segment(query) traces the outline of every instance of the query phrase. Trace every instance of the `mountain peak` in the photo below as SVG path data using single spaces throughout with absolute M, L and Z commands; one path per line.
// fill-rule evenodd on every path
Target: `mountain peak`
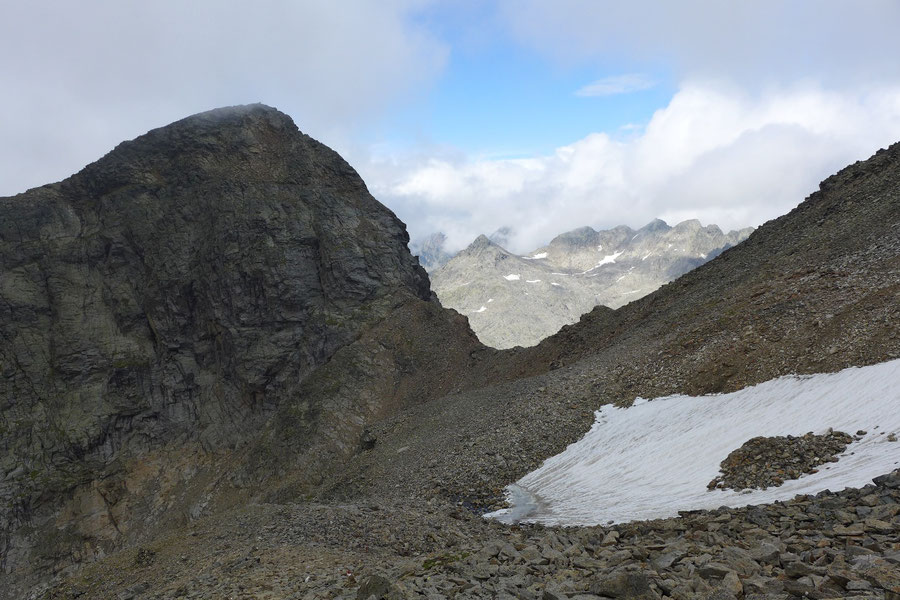
M 640 232 L 651 232 L 664 231 L 672 228 L 662 219 L 656 218 L 651 221 L 644 226 L 639 229 Z

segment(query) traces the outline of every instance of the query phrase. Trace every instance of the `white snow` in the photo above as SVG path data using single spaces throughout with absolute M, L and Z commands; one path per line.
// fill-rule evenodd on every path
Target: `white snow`
M 503 278 L 509 281 L 515 281 L 520 280 L 520 275 L 518 274 L 509 274 L 503 277 Z
M 495 299 L 491 298 L 486 301 L 489 303 L 490 303 L 494 301 L 494 300 Z
M 625 274 L 616 279 L 616 282 L 618 282 L 625 278 L 629 273 L 625 273 Z
M 609 264 L 615 263 L 615 260 L 625 252 L 623 251 L 617 251 L 610 255 L 607 255 L 602 259 L 593 267 L 585 271 L 578 273 L 580 275 L 584 275 L 604 265 Z
M 603 248 L 602 245 L 598 245 L 597 248 L 597 252 L 602 251 Z
M 526 280 L 526 283 L 530 283 L 535 284 L 533 283 L 538 283 L 542 280 L 538 279 L 535 279 L 537 280 Z
M 481 313 L 487 310 L 487 307 L 483 305 L 477 310 L 471 312 L 476 313 Z
M 551 272 L 551 275 L 559 275 L 566 276 L 570 275 L 569 273 L 553 272 Z
M 846 369 L 840 373 L 782 377 L 729 394 L 698 397 L 674 396 L 639 402 L 626 410 L 607 405 L 596 412 L 596 422 L 585 436 L 507 489 L 512 508 L 488 515 L 509 522 L 521 519 L 555 525 L 586 525 L 676 516 L 677 511 L 767 503 L 789 499 L 796 495 L 864 486 L 874 477 L 900 467 L 900 442 L 888 442 L 887 434 L 900 431 L 900 359 L 867 367 Z M 708 482 L 719 474 L 719 463 L 732 451 L 754 436 L 824 434 L 829 427 L 852 434 L 861 429 L 869 432 L 861 441 L 852 443 L 836 463 L 826 463 L 818 472 L 785 482 L 782 486 L 742 493 L 731 490 L 706 491 Z
M 631 242 L 632 241 L 637 238 L 640 234 L 639 233 L 635 235 L 631 238 Z
M 640 259 L 643 261 L 647 259 L 647 258 L 653 254 L 653 252 L 651 252 Z
M 545 252 L 541 252 L 529 257 L 522 257 L 523 259 L 530 260 L 543 259 L 547 257 L 549 253 Z
M 642 290 L 638 289 L 635 289 L 637 290 L 626 291 L 628 292 L 623 292 L 622 295 L 628 295 L 638 293 Z
M 561 284 L 555 282 L 551 282 L 551 285 L 554 286 L 560 286 Z
M 610 255 L 606 255 L 594 268 L 607 264 L 615 263 L 615 260 L 625 252 L 623 251 L 617 251 Z
M 704 259 L 708 256 L 704 253 L 700 253 L 699 256 Z

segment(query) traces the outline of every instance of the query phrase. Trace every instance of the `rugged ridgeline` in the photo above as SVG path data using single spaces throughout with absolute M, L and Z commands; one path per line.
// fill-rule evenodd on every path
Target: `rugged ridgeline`
M 704 227 L 695 219 L 671 227 L 659 219 L 635 231 L 625 225 L 599 232 L 587 226 L 559 235 L 548 244 L 524 256 L 514 255 L 484 236 L 480 236 L 468 247 L 432 273 L 433 288 L 443 305 L 455 309 L 468 317 L 471 326 L 482 342 L 493 347 L 533 346 L 565 325 L 572 324 L 597 305 L 617 308 L 641 297 L 711 259 L 748 236 L 753 228 L 724 233 L 715 225 Z
M 65 435 L 75 407 L 96 405 L 114 385 L 71 405 L 54 395 L 3 387 L 4 453 L 34 464 L 45 448 L 60 448 L 46 471 L 4 471 L 3 493 L 16 495 L 16 512 L 5 512 L 3 593 L 18 598 L 17 588 L 61 565 L 124 545 L 36 598 L 363 598 L 470 597 L 491 598 L 750 598 L 821 597 L 861 593 L 877 599 L 899 594 L 897 533 L 900 528 L 900 474 L 879 479 L 878 486 L 775 505 L 697 513 L 655 522 L 566 530 L 500 526 L 475 514 L 498 503 L 500 490 L 585 433 L 597 406 L 670 393 L 732 390 L 790 372 L 816 372 L 878 362 L 900 355 L 900 144 L 838 174 L 790 214 L 760 227 L 748 240 L 648 296 L 616 310 L 599 308 L 534 348 L 497 352 L 479 345 L 461 318 L 427 300 L 401 247 L 399 284 L 368 276 L 377 292 L 356 311 L 332 313 L 322 332 L 349 327 L 348 341 L 303 377 L 291 359 L 272 369 L 293 392 L 274 386 L 263 396 L 234 403 L 220 391 L 262 359 L 254 352 L 197 380 L 197 370 L 162 379 L 159 370 L 219 329 L 200 328 L 194 340 L 177 343 L 148 332 L 152 363 L 143 376 L 149 400 L 171 380 L 197 383 L 193 397 L 173 396 L 167 407 L 190 406 L 190 411 L 136 409 L 116 399 L 99 439 L 113 439 L 105 453 Z M 265 150 L 260 164 L 241 142 L 230 153 L 185 152 L 200 164 L 165 172 L 173 181 L 152 202 L 184 189 L 174 214 L 204 197 L 203 187 L 229 181 L 243 191 L 257 184 L 238 185 L 256 168 L 310 168 L 316 206 L 305 205 L 305 188 L 280 172 L 269 181 L 273 190 L 291 189 L 284 203 L 300 202 L 312 216 L 333 197 L 345 202 L 371 201 L 390 232 L 403 230 L 386 210 L 374 204 L 351 169 L 290 126 L 271 137 L 290 148 L 319 148 L 299 154 Z M 32 225 L 28 237 L 3 229 L 3 309 L 25 306 L 4 331 L 29 332 L 26 317 L 46 319 L 47 328 L 74 327 L 94 313 L 64 304 L 82 290 L 77 287 L 45 309 L 46 286 L 9 302 L 10 258 L 23 247 L 88 241 L 91 236 L 59 236 L 52 227 Z M 2 202 L 3 226 L 29 206 L 83 206 L 89 194 L 61 195 L 79 177 Z M 157 289 L 157 256 L 178 250 L 180 243 L 142 247 L 140 278 L 128 284 L 145 295 Z M 116 201 L 80 214 L 115 215 L 140 195 L 143 178 L 110 188 Z M 6 367 L 29 353 L 4 354 L 2 387 L 30 376 L 29 363 Z M 36 273 L 60 264 L 93 265 L 75 244 L 44 267 L 35 251 Z M 41 374 L 77 388 L 105 371 L 61 374 L 57 366 Z M 225 121 L 208 137 L 254 137 L 256 129 Z M 238 123 L 288 119 L 257 107 L 237 112 Z M 83 465 L 83 478 L 52 485 L 43 473 L 67 473 L 65 465 Z M 223 318 L 240 301 L 216 291 L 206 299 Z M 94 307 L 118 311 L 130 307 L 100 287 Z M 249 238 L 237 260 L 259 264 L 259 254 Z M 52 421 L 32 417 L 45 406 L 63 410 Z M 233 349 L 215 343 L 201 366 Z M 209 428 L 243 429 L 242 435 L 202 435 Z M 203 115 L 162 130 L 171 132 L 206 119 Z M 196 309 L 179 314 L 179 326 L 196 318 Z M 157 309 L 176 311 L 178 294 Z M 34 327 L 34 349 L 48 346 Z M 341 214 L 333 228 L 357 222 Z M 143 314 L 155 306 L 135 296 Z M 91 345 L 83 356 L 105 357 Z M 58 357 L 56 341 L 44 353 Z M 377 252 L 393 253 L 391 241 Z M 249 268 L 239 261 L 228 272 Z
M 197 115 L 126 142 L 69 179 L 0 200 L 0 579 L 0 597 L 8 598 L 66 564 L 95 556 L 254 492 L 253 484 L 275 474 L 299 489 L 316 481 L 322 463 L 355 452 L 366 424 L 407 404 L 438 396 L 459 384 L 446 375 L 463 369 L 479 346 L 463 320 L 433 303 L 427 275 L 408 252 L 406 226 L 371 196 L 355 171 L 333 151 L 298 131 L 288 116 L 263 105 L 221 109 Z M 292 470 L 294 457 L 312 455 Z

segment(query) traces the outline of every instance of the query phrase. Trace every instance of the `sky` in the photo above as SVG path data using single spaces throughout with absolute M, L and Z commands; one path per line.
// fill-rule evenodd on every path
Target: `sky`
M 0 0 L 0 196 L 13 194 L 70 176 L 121 142 L 188 115 L 220 106 L 262 101 L 290 115 L 300 129 L 340 152 L 362 175 L 372 194 L 405 221 L 414 240 L 441 230 L 451 251 L 462 248 L 479 235 L 506 226 L 513 230 L 508 249 L 523 254 L 576 227 L 641 226 L 658 217 L 672 224 L 691 217 L 729 229 L 759 225 L 792 209 L 834 171 L 900 139 L 900 3 L 895 0 L 758 0 L 749 4 L 704 0 L 615 0 L 281 0 L 233 1 L 35 0 L 26 3 Z

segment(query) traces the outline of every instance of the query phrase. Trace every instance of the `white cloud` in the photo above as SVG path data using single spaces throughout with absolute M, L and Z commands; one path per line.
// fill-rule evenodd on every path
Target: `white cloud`
M 657 111 L 641 132 L 620 140 L 603 133 L 591 134 L 546 156 L 524 160 L 469 160 L 455 156 L 408 162 L 396 158 L 361 164 L 361 169 L 376 196 L 391 207 L 408 223 L 413 237 L 437 231 L 446 232 L 449 246 L 463 247 L 479 235 L 509 224 L 515 233 L 509 249 L 522 253 L 538 247 L 556 234 L 580 226 L 611 227 L 622 223 L 637 227 L 658 216 L 672 223 L 692 217 L 727 229 L 759 224 L 789 211 L 817 187 L 818 182 L 838 169 L 900 139 L 900 86 L 851 93 L 825 90 L 815 86 L 794 86 L 752 96 L 733 87 L 697 82 L 683 85 L 666 107 Z
M 636 73 L 626 74 L 606 77 L 591 83 L 581 88 L 574 93 L 578 96 L 585 97 L 599 97 L 631 93 L 649 89 L 655 86 L 656 82 L 644 74 Z
M 673 3 L 656 0 L 632 0 L 625 2 L 606 0 L 499 0 L 503 18 L 514 35 L 523 43 L 566 62 L 600 61 L 604 64 L 663 62 L 681 80 L 703 77 L 725 78 L 748 84 L 790 83 L 807 78 L 831 86 L 900 78 L 900 36 L 895 35 L 900 19 L 900 3 L 895 0 L 871 0 L 850 4 L 843 0 L 757 0 L 753 2 L 723 2 L 719 0 L 682 0 Z
M 291 115 L 303 131 L 338 147 L 375 119 L 416 99 L 443 68 L 449 50 L 410 16 L 426 3 L 421 0 L 348 0 L 340 3 L 261 0 L 252 4 L 212 0 L 180 1 L 99 0 L 86 3 L 61 0 L 9 3 L 0 22 L 0 80 L 5 83 L 0 103 L 0 196 L 63 178 L 106 153 L 118 143 L 188 115 L 219 106 L 256 102 L 271 104 Z

